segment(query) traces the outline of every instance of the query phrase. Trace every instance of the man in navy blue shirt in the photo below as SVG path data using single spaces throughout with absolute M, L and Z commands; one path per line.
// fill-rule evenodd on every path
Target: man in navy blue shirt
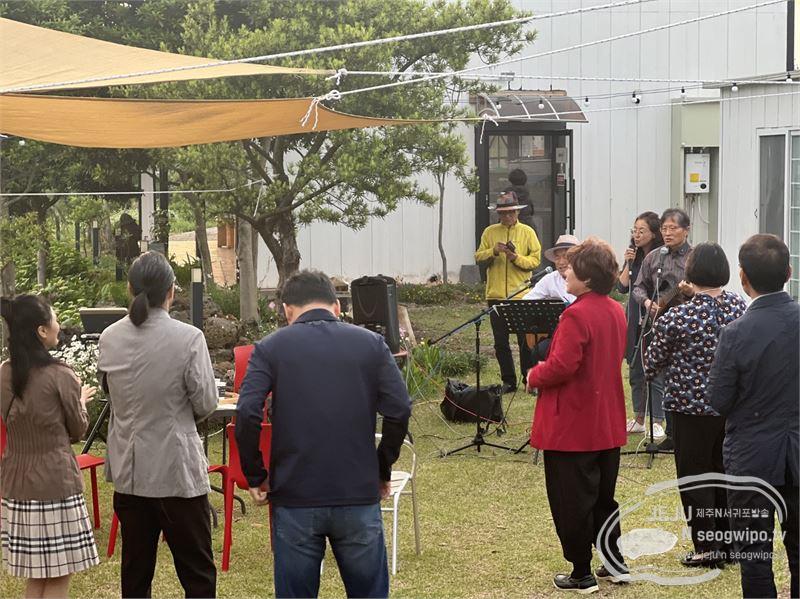
M 250 494 L 258 505 L 270 501 L 273 506 L 273 537 L 275 590 L 277 597 L 316 597 L 319 589 L 319 573 L 327 537 L 333 549 L 348 597 L 387 597 L 389 581 L 379 500 L 389 496 L 391 470 L 407 432 L 411 404 L 404 380 L 384 339 L 376 333 L 339 321 L 340 308 L 331 280 L 321 272 L 301 271 L 290 277 L 283 287 L 282 300 L 289 325 L 261 340 L 252 353 L 239 397 L 236 430 L 242 467 L 250 486 Z M 269 473 L 264 469 L 259 447 L 259 436 L 266 398 L 271 393 L 272 448 Z M 375 448 L 376 412 L 383 416 L 381 443 Z

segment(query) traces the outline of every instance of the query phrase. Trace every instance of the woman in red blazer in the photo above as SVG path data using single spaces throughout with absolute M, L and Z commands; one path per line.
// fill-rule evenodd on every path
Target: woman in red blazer
M 567 291 L 578 298 L 563 312 L 553 338 L 548 357 L 528 372 L 527 387 L 540 389 L 531 434 L 531 445 L 543 450 L 546 487 L 552 515 L 565 558 L 573 564 L 572 574 L 557 574 L 553 580 L 556 588 L 590 593 L 598 590 L 597 579 L 591 572 L 592 545 L 604 523 L 619 507 L 614 497 L 620 457 L 620 447 L 626 444 L 626 411 L 621 369 L 626 347 L 626 319 L 622 307 L 608 296 L 617 280 L 618 266 L 613 249 L 605 242 L 594 237 L 568 250 L 569 267 L 566 272 Z M 631 578 L 616 545 L 620 531 L 617 523 L 608 535 L 608 554 L 600 556 L 604 565 L 596 571 L 597 577 L 609 579 L 613 582 L 626 582 Z

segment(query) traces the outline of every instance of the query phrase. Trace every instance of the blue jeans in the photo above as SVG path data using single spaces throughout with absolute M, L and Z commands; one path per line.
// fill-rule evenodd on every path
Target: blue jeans
M 633 408 L 636 416 L 644 416 L 647 411 L 647 388 L 642 363 L 641 354 L 637 353 L 632 362 L 629 362 L 629 380 L 630 384 Z M 650 392 L 652 396 L 652 412 L 654 421 L 658 422 L 664 419 L 665 415 L 663 407 L 663 376 L 660 376 L 651 382 L 650 388 Z
M 275 590 L 277 598 L 302 597 L 318 597 L 321 563 L 324 557 L 327 537 L 331 545 L 348 597 L 387 598 L 389 589 L 389 579 L 382 521 L 379 502 L 371 505 L 300 508 L 275 506 L 273 511 L 274 573 Z

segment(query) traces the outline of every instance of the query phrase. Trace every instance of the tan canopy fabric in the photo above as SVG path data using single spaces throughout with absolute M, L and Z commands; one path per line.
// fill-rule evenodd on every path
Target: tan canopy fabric
M 166 73 L 112 78 L 121 75 L 161 70 L 171 68 L 190 67 L 217 62 L 213 59 L 176 54 L 127 46 L 30 25 L 2 18 L 0 22 L 0 94 L 20 91 L 24 88 L 43 86 L 42 90 L 90 88 L 114 85 L 125 85 L 249 75 L 300 74 L 332 74 L 328 70 L 297 69 L 246 63 L 176 71 Z M 54 83 L 90 80 L 85 82 L 50 86 Z
M 379 126 L 418 124 L 431 121 L 374 118 L 351 115 L 334 111 L 317 104 L 305 126 L 300 123 L 312 103 L 312 98 L 259 100 L 155 100 L 109 99 L 7 94 L 0 96 L 0 132 L 26 138 L 72 146 L 106 148 L 141 148 L 174 147 L 262 137 Z

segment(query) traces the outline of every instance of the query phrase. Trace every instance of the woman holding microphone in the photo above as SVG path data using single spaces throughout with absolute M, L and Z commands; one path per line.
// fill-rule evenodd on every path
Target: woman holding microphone
M 627 340 L 625 357 L 629 367 L 629 381 L 631 389 L 631 397 L 635 417 L 627 422 L 627 432 L 631 434 L 646 433 L 645 418 L 648 408 L 647 401 L 647 388 L 645 382 L 643 366 L 643 348 L 636 349 L 641 330 L 640 324 L 641 316 L 639 303 L 629 297 L 627 305 Z M 663 239 L 661 235 L 659 214 L 648 210 L 637 217 L 631 230 L 631 244 L 625 251 L 623 268 L 620 272 L 616 290 L 622 293 L 628 294 L 633 283 L 637 279 L 644 257 L 653 250 L 663 246 Z M 662 425 L 664 414 L 661 393 L 652 398 L 651 406 L 654 423 L 652 435 L 656 438 L 665 437 Z

